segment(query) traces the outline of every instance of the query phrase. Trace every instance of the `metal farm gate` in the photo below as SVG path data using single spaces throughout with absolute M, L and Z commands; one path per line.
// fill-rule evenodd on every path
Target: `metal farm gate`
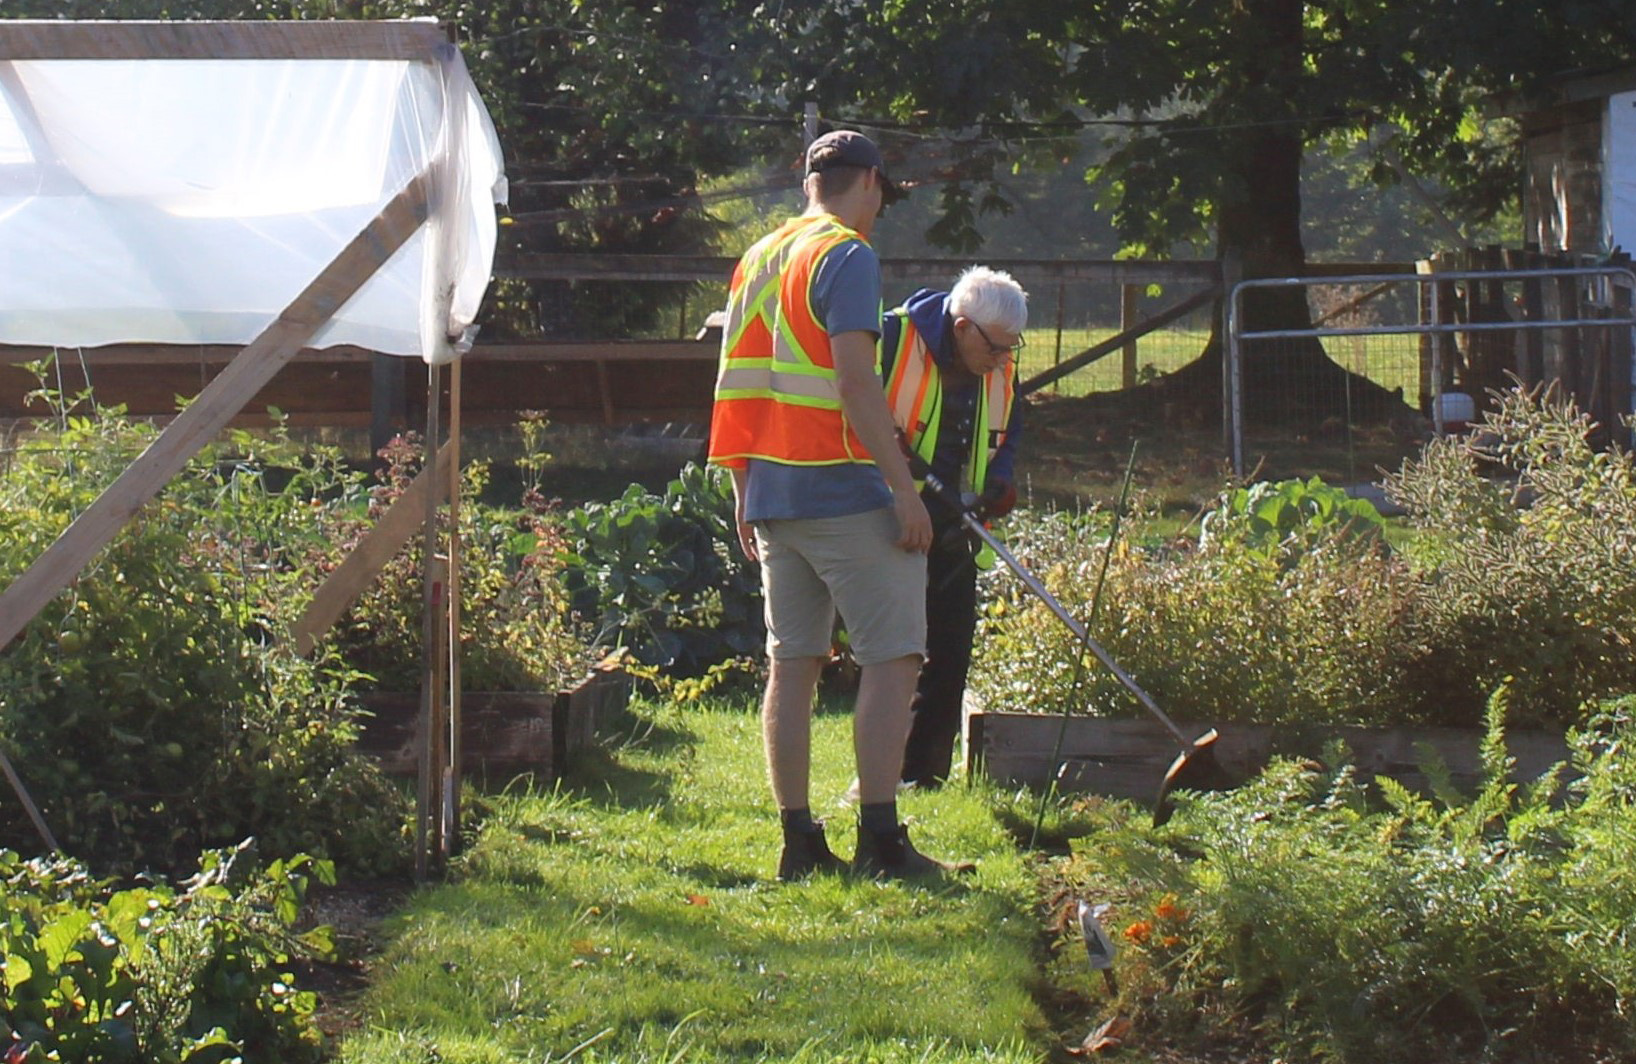
M 1480 416 L 1491 390 L 1553 381 L 1608 433 L 1618 432 L 1620 417 L 1633 411 L 1632 349 L 1636 317 L 1636 276 L 1627 265 L 1521 270 L 1435 270 L 1434 262 L 1420 264 L 1420 273 L 1257 279 L 1232 286 L 1226 308 L 1228 347 L 1223 366 L 1224 436 L 1235 474 L 1268 460 L 1281 469 L 1315 468 L 1323 455 L 1350 480 L 1368 479 L 1417 452 L 1427 433 L 1457 430 Z M 1252 330 L 1245 327 L 1245 301 L 1289 299 L 1293 291 L 1304 295 L 1315 323 L 1311 328 Z

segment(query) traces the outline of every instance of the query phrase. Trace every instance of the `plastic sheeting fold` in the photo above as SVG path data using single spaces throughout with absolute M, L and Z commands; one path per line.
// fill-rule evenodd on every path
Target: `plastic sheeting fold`
M 0 61 L 0 343 L 87 348 L 111 343 L 244 344 L 255 338 L 414 175 L 430 168 L 434 179 L 431 218 L 313 339 L 313 347 L 349 345 L 440 362 L 456 356 L 490 279 L 496 234 L 494 204 L 505 200 L 503 165 L 494 127 L 455 47 L 447 44 L 424 62 L 369 59 L 65 59 Z

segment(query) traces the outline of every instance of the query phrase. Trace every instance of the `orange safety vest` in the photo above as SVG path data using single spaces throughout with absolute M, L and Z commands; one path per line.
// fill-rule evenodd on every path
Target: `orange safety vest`
M 721 358 L 714 396 L 708 455 L 710 463 L 740 468 L 753 458 L 794 465 L 874 464 L 843 413 L 828 333 L 812 308 L 812 286 L 818 264 L 826 253 L 849 240 L 867 241 L 832 214 L 797 217 L 754 245 L 736 266 L 729 290 Z M 881 368 L 877 350 L 875 370 Z
M 904 434 L 913 450 L 930 465 L 935 453 L 942 412 L 942 377 L 933 355 L 903 308 L 895 308 L 890 314 L 902 320 L 894 360 L 886 386 L 887 399 L 896 425 Z M 1015 396 L 1014 375 L 1008 368 L 985 375 L 975 408 L 971 458 L 965 464 L 966 476 L 960 490 L 981 494 L 990 460 L 1006 440 Z

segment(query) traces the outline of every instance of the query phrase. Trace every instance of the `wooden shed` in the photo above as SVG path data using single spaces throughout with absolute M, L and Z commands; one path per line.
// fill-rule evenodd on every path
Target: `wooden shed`
M 1536 93 L 1499 100 L 1495 111 L 1517 119 L 1522 125 L 1525 159 L 1524 242 L 1542 251 L 1602 255 L 1615 249 L 1636 250 L 1636 65 L 1607 71 L 1562 75 Z

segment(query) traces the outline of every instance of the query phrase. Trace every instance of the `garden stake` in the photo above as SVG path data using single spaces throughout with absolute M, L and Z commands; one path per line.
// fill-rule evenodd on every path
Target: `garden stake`
M 1133 441 L 1111 525 L 1107 545 L 1092 596 L 1086 628 L 1090 631 L 1096 624 L 1102 592 L 1127 501 L 1139 441 Z M 1061 714 L 1049 764 L 1053 767 L 1052 779 L 1040 798 L 1028 849 L 1035 849 L 1047 805 L 1055 796 L 1065 763 L 1061 761 L 1061 753 L 1070 716 L 1066 704 Z M 1069 686 L 1070 693 L 1077 688 L 1083 673 L 1083 654 L 1076 654 L 1072 679 Z
M 1213 748 L 1220 736 L 1214 728 L 1191 740 L 1176 724 L 1018 559 L 964 507 L 959 505 L 959 497 L 925 468 L 914 470 L 944 503 L 956 506 L 967 529 L 980 538 L 1073 633 L 1142 705 L 1177 741 L 1181 748 L 1161 780 L 1153 806 L 1153 822 L 1156 827 L 1166 823 L 1174 811 L 1169 799 L 1174 789 L 1220 790 L 1231 787 L 1236 782 L 1218 762 Z

